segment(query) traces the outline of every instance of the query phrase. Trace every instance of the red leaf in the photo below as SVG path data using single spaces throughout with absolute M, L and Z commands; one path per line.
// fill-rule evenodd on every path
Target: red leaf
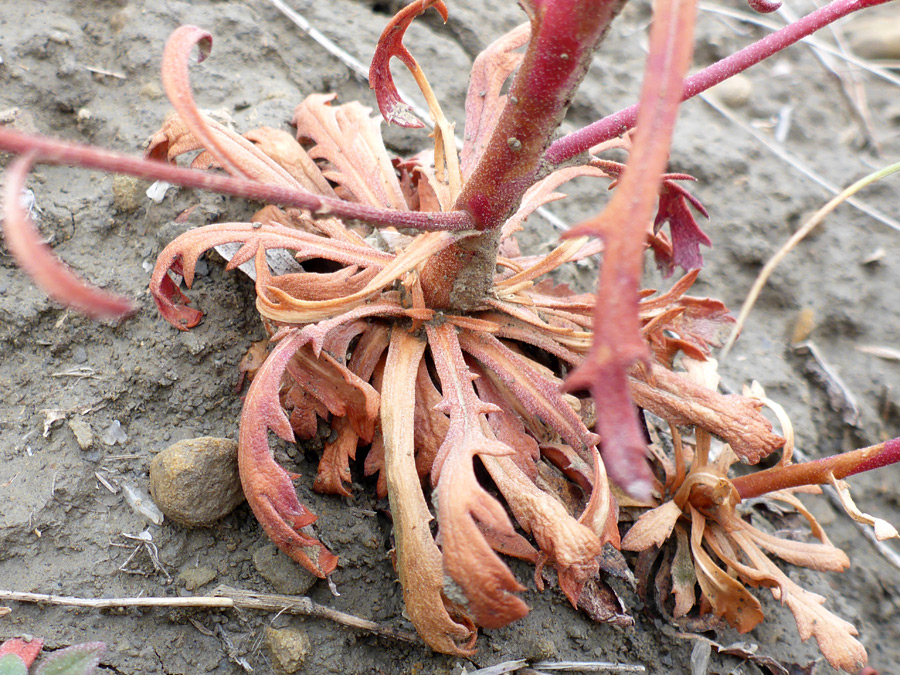
M 703 205 L 685 189 L 670 180 L 663 181 L 659 194 L 659 207 L 654 223 L 654 231 L 658 232 L 665 223 L 669 224 L 672 241 L 671 259 L 667 260 L 663 258 L 659 250 L 655 250 L 657 265 L 669 276 L 674 265 L 680 266 L 686 271 L 702 267 L 703 259 L 700 253 L 700 244 L 711 246 L 712 242 L 698 225 L 688 205 L 688 201 L 708 219 L 708 214 Z
M 9 654 L 15 654 L 22 660 L 27 668 L 31 668 L 30 667 L 42 649 L 43 644 L 43 640 L 39 639 L 32 639 L 28 641 L 20 639 L 12 639 L 4 642 L 0 647 L 0 657 Z
M 430 7 L 434 7 L 441 15 L 445 22 L 448 17 L 448 12 L 443 0 L 421 0 L 409 4 L 394 16 L 383 31 L 372 59 L 369 74 L 370 86 L 375 92 L 380 110 L 385 120 L 399 126 L 410 128 L 421 128 L 425 126 L 412 112 L 410 106 L 401 99 L 390 70 L 390 60 L 394 57 L 398 58 L 414 73 L 420 69 L 414 58 L 402 43 L 406 31 L 413 19 L 425 12 Z

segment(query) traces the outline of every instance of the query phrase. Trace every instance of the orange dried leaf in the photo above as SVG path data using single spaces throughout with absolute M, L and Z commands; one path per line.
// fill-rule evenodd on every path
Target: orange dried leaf
M 738 581 L 717 566 L 703 547 L 704 517 L 691 506 L 692 529 L 691 534 L 691 547 L 696 575 L 704 597 L 709 601 L 715 615 L 723 617 L 740 633 L 746 633 L 765 619 L 759 601 Z
M 626 534 L 622 541 L 622 549 L 632 551 L 642 551 L 654 546 L 658 547 L 670 537 L 676 522 L 682 514 L 681 510 L 674 501 L 668 501 L 663 504 L 642 514 Z
M 406 611 L 422 638 L 435 649 L 444 653 L 467 656 L 474 653 L 473 645 L 477 634 L 469 620 L 458 615 L 458 608 L 453 608 L 444 594 L 442 556 L 430 533 L 429 522 L 432 518 L 425 500 L 415 465 L 413 427 L 415 404 L 415 379 L 426 344 L 403 330 L 395 330 L 392 335 L 386 365 L 382 392 L 385 403 L 380 411 L 384 437 L 384 470 L 393 521 L 398 573 L 403 590 Z M 455 619 L 448 610 L 448 605 L 459 617 Z

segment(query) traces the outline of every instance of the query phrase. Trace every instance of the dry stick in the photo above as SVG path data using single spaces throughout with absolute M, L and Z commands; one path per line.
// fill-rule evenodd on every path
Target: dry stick
M 104 609 L 135 607 L 151 607 L 221 609 L 245 609 L 305 616 L 324 619 L 381 636 L 409 643 L 420 643 L 418 637 L 414 633 L 383 626 L 375 622 L 317 604 L 308 597 L 257 593 L 221 585 L 217 587 L 211 596 L 181 597 L 83 598 L 45 594 L 0 590 L 0 601 L 13 601 L 27 603 L 41 603 L 50 605 Z
M 769 137 L 741 119 L 729 109 L 707 94 L 698 94 L 699 98 L 725 118 L 751 136 L 770 152 L 784 162 L 832 194 L 838 194 L 840 188 L 829 181 L 816 171 L 808 166 L 781 145 L 775 142 Z M 854 198 L 850 198 L 845 201 L 858 210 L 894 230 L 900 233 L 900 221 L 885 214 L 863 201 Z
M 772 257 L 766 264 L 759 274 L 742 306 L 741 310 L 731 333 L 719 356 L 719 362 L 723 363 L 731 349 L 762 289 L 777 266 L 791 250 L 830 214 L 836 207 L 863 188 L 887 176 L 900 170 L 900 161 L 870 174 L 852 184 L 816 212 Z

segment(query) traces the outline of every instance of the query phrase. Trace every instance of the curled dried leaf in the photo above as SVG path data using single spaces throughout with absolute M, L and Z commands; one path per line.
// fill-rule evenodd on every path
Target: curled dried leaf
M 371 62 L 369 73 L 370 87 L 374 90 L 382 116 L 390 123 L 409 128 L 421 128 L 425 125 L 414 115 L 410 106 L 403 101 L 398 92 L 390 70 L 390 60 L 395 57 L 399 58 L 414 75 L 420 70 L 418 63 L 402 43 L 406 31 L 414 19 L 433 6 L 446 22 L 448 16 L 447 8 L 442 0 L 419 0 L 409 4 L 394 16 L 385 28 L 380 38 Z
M 690 508 L 692 527 L 690 541 L 696 575 L 704 596 L 709 602 L 715 614 L 724 618 L 741 633 L 747 632 L 760 623 L 764 618 L 759 601 L 738 581 L 717 566 L 703 547 L 703 536 L 705 524 L 705 518 L 691 506 Z

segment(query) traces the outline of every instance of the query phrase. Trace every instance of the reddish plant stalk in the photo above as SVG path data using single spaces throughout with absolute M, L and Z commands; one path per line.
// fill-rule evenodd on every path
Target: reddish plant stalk
M 441 213 L 391 210 L 326 197 L 250 180 L 223 176 L 200 170 L 183 168 L 157 161 L 147 160 L 82 144 L 63 141 L 17 131 L 0 126 L 0 150 L 17 154 L 31 153 L 34 163 L 74 166 L 111 173 L 131 175 L 144 180 L 163 181 L 185 187 L 205 190 L 271 204 L 290 206 L 312 211 L 315 215 L 332 215 L 340 218 L 359 220 L 375 226 L 390 226 L 428 231 L 442 230 L 455 231 L 473 229 L 474 221 L 467 212 L 453 211 Z
M 813 12 L 756 42 L 686 78 L 683 85 L 682 101 L 687 100 L 764 60 L 837 20 L 855 11 L 883 4 L 891 0 L 834 0 L 833 2 Z M 559 166 L 600 143 L 621 135 L 635 126 L 638 116 L 638 103 L 601 119 L 554 142 L 544 155 L 544 162 L 551 167 Z
M 895 438 L 880 444 L 811 461 L 787 466 L 776 466 L 766 470 L 733 479 L 732 483 L 743 500 L 775 491 L 807 485 L 818 485 L 830 483 L 832 478 L 840 479 L 900 462 L 900 438 Z
M 655 9 L 641 99 L 643 104 L 630 157 L 612 200 L 600 215 L 571 229 L 566 236 L 602 236 L 606 246 L 596 298 L 593 341 L 590 353 L 583 363 L 565 382 L 569 389 L 590 389 L 597 405 L 597 427 L 602 439 L 602 455 L 611 479 L 636 498 L 648 498 L 653 487 L 653 476 L 646 458 L 646 445 L 640 423 L 628 392 L 627 379 L 628 370 L 636 360 L 649 360 L 649 351 L 642 334 L 638 314 L 639 289 L 646 236 L 646 224 L 650 222 L 667 160 L 678 109 L 683 76 L 690 64 L 693 48 L 693 30 L 696 13 L 695 0 L 660 0 Z
M 492 282 L 499 240 L 495 232 L 519 203 L 525 191 L 535 183 L 542 169 L 541 158 L 551 141 L 588 69 L 591 57 L 626 0 L 529 0 L 522 3 L 531 20 L 531 38 L 522 63 L 512 83 L 506 105 L 497 123 L 485 152 L 464 186 L 454 208 L 472 214 L 476 229 L 486 232 L 439 253 L 425 268 L 421 277 L 426 301 L 432 307 L 472 308 L 484 298 Z

